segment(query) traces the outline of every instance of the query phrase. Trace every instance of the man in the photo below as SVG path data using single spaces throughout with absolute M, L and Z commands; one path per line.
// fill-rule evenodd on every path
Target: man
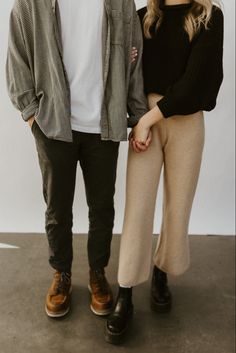
M 16 0 L 11 13 L 8 56 L 7 61 L 7 80 L 10 98 L 15 106 L 21 111 L 23 119 L 29 123 L 35 139 L 43 181 L 43 192 L 47 207 L 46 216 L 46 229 L 50 253 L 49 263 L 55 270 L 53 281 L 46 298 L 45 311 L 51 317 L 60 317 L 68 313 L 70 306 L 71 285 L 72 247 L 72 208 L 75 186 L 77 161 L 79 161 L 83 174 L 89 211 L 88 255 L 90 270 L 89 288 L 91 292 L 91 310 L 98 315 L 107 315 L 111 311 L 113 302 L 111 289 L 106 279 L 104 268 L 108 265 L 114 218 L 114 195 L 119 142 L 127 139 L 127 124 L 132 127 L 147 110 L 146 98 L 143 93 L 143 84 L 140 54 L 135 63 L 131 63 L 131 49 L 134 45 L 141 54 L 142 48 L 142 39 L 141 28 L 133 0 L 39 0 Z M 127 109 L 130 116 L 127 120 Z

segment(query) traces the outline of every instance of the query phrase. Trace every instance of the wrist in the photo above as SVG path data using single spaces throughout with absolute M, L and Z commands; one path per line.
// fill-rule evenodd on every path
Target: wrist
M 140 123 L 144 126 L 142 127 L 150 128 L 159 121 L 163 118 L 163 115 L 158 107 L 159 106 L 156 106 L 152 109 L 146 114 L 141 118 Z
M 151 119 L 153 123 L 154 124 L 163 119 L 164 117 L 161 111 L 157 105 L 155 105 L 155 107 L 150 111 L 151 115 Z
M 143 127 L 141 128 L 147 129 L 151 128 L 152 125 L 150 124 L 150 120 L 148 116 L 148 114 L 145 115 L 140 119 L 139 124 Z

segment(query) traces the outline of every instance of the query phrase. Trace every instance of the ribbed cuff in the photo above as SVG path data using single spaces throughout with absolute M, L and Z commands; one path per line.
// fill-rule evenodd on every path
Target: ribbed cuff
M 157 105 L 162 113 L 164 117 L 164 118 L 168 118 L 174 115 L 175 114 L 171 111 L 170 106 L 170 104 L 169 104 L 167 99 L 164 97 L 159 101 L 158 100 Z

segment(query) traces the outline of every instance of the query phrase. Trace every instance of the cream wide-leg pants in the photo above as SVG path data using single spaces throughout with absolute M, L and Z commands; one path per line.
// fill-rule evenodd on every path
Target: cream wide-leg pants
M 153 259 L 156 266 L 167 273 L 179 275 L 185 272 L 189 266 L 188 226 L 193 201 L 198 180 L 204 143 L 204 117 L 202 111 L 188 116 L 176 116 L 159 121 L 152 129 L 152 142 L 147 151 L 138 154 L 129 148 L 127 169 L 126 200 L 124 223 L 121 240 L 118 277 L 119 284 L 123 286 L 135 286 L 147 280 L 149 276 L 152 254 L 152 245 L 153 225 L 157 191 L 162 167 L 164 167 L 164 194 L 162 227 Z M 148 97 L 150 109 L 154 107 L 160 96 L 152 94 Z

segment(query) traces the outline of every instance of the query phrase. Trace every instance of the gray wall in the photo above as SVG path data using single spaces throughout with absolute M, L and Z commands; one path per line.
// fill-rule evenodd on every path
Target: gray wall
M 207 234 L 234 234 L 234 228 L 234 91 L 234 5 L 234 0 L 225 0 L 224 6 L 225 20 L 225 55 L 224 59 L 225 73 L 225 80 L 219 96 L 217 109 L 210 113 L 206 114 L 206 143 L 201 175 L 193 209 L 190 227 L 190 233 Z M 44 205 L 41 190 L 41 180 L 33 138 L 28 125 L 23 122 L 18 112 L 14 109 L 9 101 L 6 91 L 4 70 L 7 44 L 8 22 L 9 13 L 14 0 L 5 0 L 0 2 L 0 128 L 0 232 L 40 232 L 44 230 Z M 122 143 L 119 161 L 116 200 L 116 215 L 115 232 L 121 232 L 124 206 L 124 196 L 127 143 Z M 85 200 L 83 183 L 81 173 L 78 167 L 77 186 L 74 208 L 74 232 L 83 232 L 87 231 L 87 208 Z M 160 229 L 162 185 L 160 185 L 155 224 L 155 233 Z M 137 7 L 145 6 L 145 1 L 136 0 Z

